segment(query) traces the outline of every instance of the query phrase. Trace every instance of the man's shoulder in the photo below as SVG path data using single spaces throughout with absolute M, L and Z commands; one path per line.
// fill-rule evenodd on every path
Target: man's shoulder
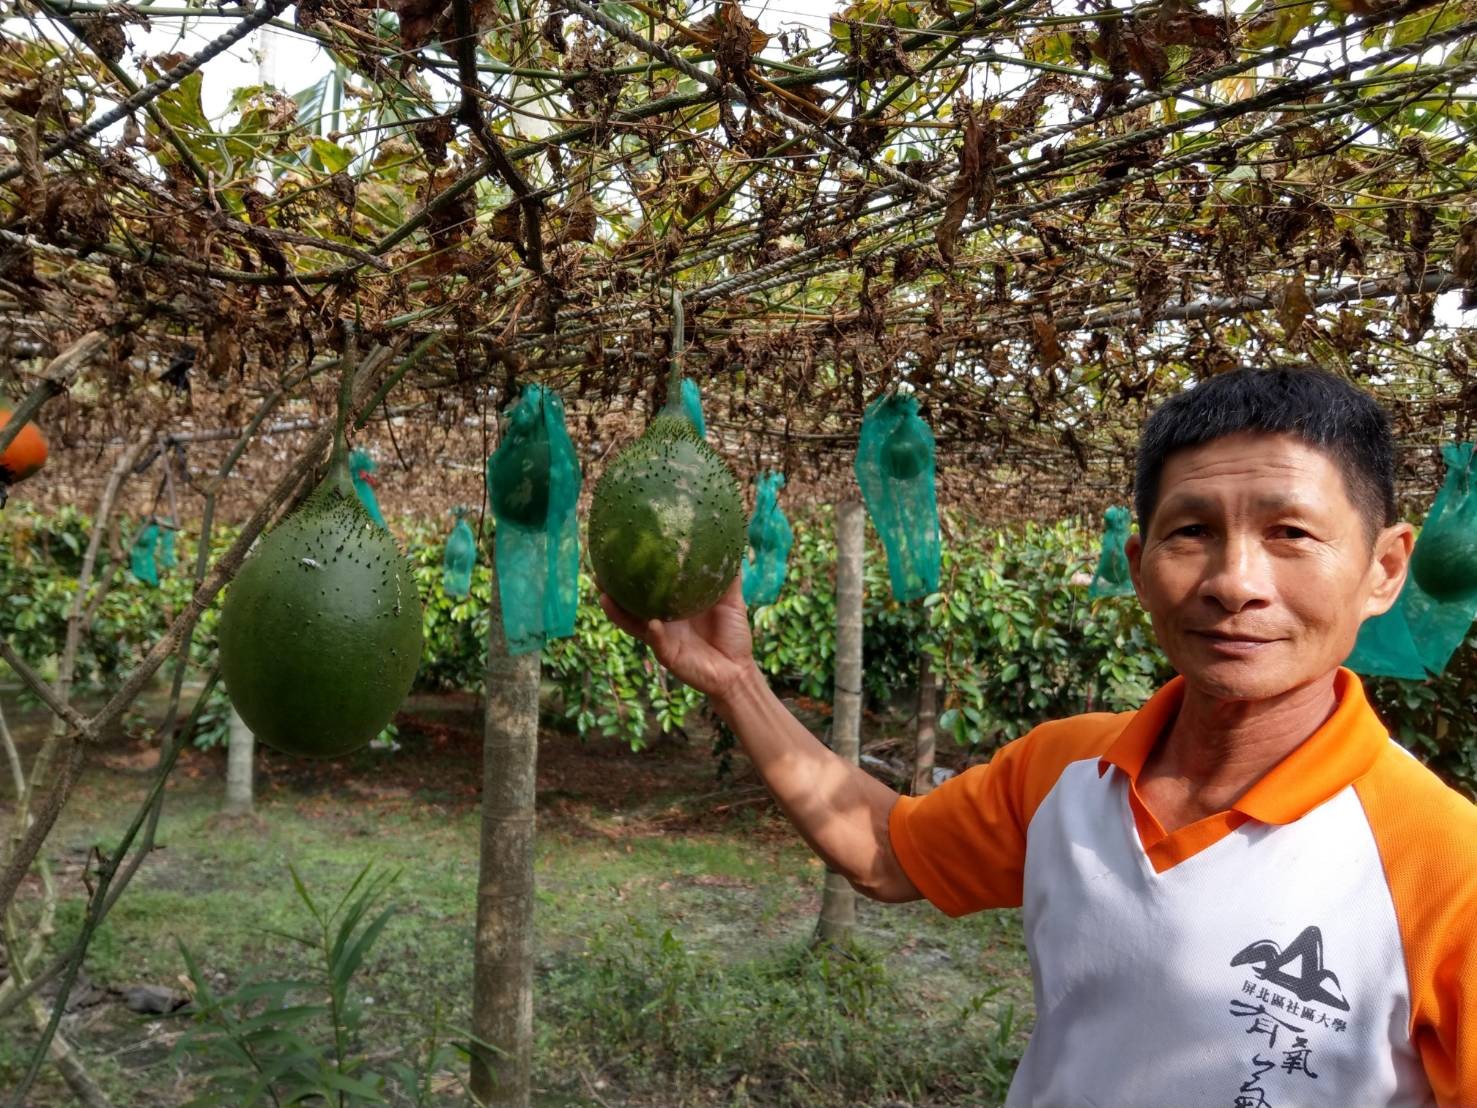
M 1383 829 L 1416 836 L 1431 846 L 1451 844 L 1477 863 L 1477 804 L 1452 787 L 1401 745 L 1390 738 L 1367 772 L 1355 785 L 1377 834 Z
M 1367 772 L 1354 786 L 1381 854 L 1384 870 L 1405 916 L 1418 904 L 1422 914 L 1434 910 L 1447 919 L 1454 910 L 1470 920 L 1477 920 L 1477 805 L 1449 785 L 1402 747 L 1391 739 Z
M 1033 748 L 1032 754 L 1051 754 L 1068 757 L 1068 761 L 1100 757 L 1118 737 L 1135 715 L 1134 711 L 1121 712 L 1090 712 L 1045 722 L 1032 729 L 1019 741 Z
M 1021 796 L 1023 813 L 1031 813 L 1072 764 L 1082 762 L 1097 763 L 1134 716 L 1134 712 L 1116 713 L 1092 712 L 1045 722 L 1002 748 L 993 759 L 995 769 L 1002 770 L 1014 781 Z

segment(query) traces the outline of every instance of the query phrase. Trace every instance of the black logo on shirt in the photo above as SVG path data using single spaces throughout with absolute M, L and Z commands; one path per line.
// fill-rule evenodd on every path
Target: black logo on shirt
M 1271 940 L 1261 940 L 1244 947 L 1231 961 L 1231 966 L 1250 965 L 1257 978 L 1289 990 L 1305 1003 L 1316 1001 L 1343 1011 L 1349 1011 L 1349 1004 L 1342 994 L 1337 974 L 1324 968 L 1322 936 L 1318 926 L 1309 926 L 1302 931 L 1284 951 Z

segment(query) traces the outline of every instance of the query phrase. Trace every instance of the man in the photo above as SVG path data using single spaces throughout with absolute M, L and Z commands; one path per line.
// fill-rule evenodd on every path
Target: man
M 1413 531 L 1396 517 L 1390 421 L 1372 399 L 1328 373 L 1240 372 L 1218 376 L 1166 402 L 1146 424 L 1134 487 L 1139 530 L 1127 547 L 1135 587 L 1178 677 L 1134 713 L 1086 715 L 1043 725 L 923 798 L 905 798 L 833 754 L 783 709 L 758 672 L 737 584 L 715 608 L 688 622 L 644 625 L 605 602 L 613 620 L 648 642 L 672 673 L 707 693 L 806 842 L 863 893 L 886 902 L 927 898 L 950 915 L 1022 905 L 1038 1017 L 1007 1104 L 1127 1106 L 1477 1104 L 1477 1017 L 1463 1019 L 1477 1000 L 1477 810 L 1389 739 L 1353 674 L 1341 668 L 1363 620 L 1392 606 L 1405 577 Z

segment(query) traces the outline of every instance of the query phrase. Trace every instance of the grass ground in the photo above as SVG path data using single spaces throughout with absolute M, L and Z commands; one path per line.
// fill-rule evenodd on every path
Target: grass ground
M 1029 977 L 1016 913 L 988 913 L 952 922 L 927 905 L 858 905 L 858 951 L 851 957 L 816 959 L 805 952 L 818 910 L 822 868 L 773 809 L 740 757 L 729 780 L 719 783 L 706 745 L 661 744 L 641 754 L 549 730 L 540 739 L 536 928 L 537 1102 L 544 1105 L 868 1104 L 931 1105 L 992 1103 L 1000 1098 L 1029 1020 Z M 199 1065 L 170 1055 L 188 1020 L 134 1015 L 121 1002 L 120 992 L 139 983 L 181 987 L 183 943 L 217 986 L 230 987 L 261 965 L 281 974 L 301 966 L 305 955 L 274 932 L 301 930 L 306 918 L 288 867 L 319 897 L 336 897 L 365 866 L 399 871 L 388 900 L 396 909 L 355 982 L 366 1018 L 356 1046 L 372 1060 L 411 1056 L 438 1017 L 450 1029 L 469 1024 L 480 774 L 479 722 L 471 700 L 418 697 L 399 718 L 402 748 L 321 765 L 260 753 L 256 818 L 230 821 L 220 818 L 224 753 L 187 751 L 171 783 L 157 846 L 91 944 L 84 988 L 62 1026 L 117 1106 L 180 1105 L 203 1088 Z M 112 846 L 145 791 L 155 754 L 143 744 L 124 742 L 97 755 L 46 849 L 64 891 L 52 950 L 76 933 L 91 850 Z M 13 1083 L 34 1039 L 33 1027 L 16 1012 L 0 1025 L 0 1090 Z M 49 1071 L 33 1093 L 36 1108 L 71 1102 Z M 462 1103 L 451 1064 L 437 1071 L 435 1103 Z M 32 887 L 20 909 L 23 928 L 35 905 Z

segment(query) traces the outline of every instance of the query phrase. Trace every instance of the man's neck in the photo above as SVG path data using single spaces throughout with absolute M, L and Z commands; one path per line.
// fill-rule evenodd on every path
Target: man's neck
M 1165 739 L 1156 746 L 1140 775 L 1138 788 L 1142 798 L 1167 832 L 1230 807 L 1273 767 L 1324 724 L 1337 708 L 1334 673 L 1327 678 L 1290 691 L 1272 701 L 1225 701 L 1187 687 L 1185 697 Z

